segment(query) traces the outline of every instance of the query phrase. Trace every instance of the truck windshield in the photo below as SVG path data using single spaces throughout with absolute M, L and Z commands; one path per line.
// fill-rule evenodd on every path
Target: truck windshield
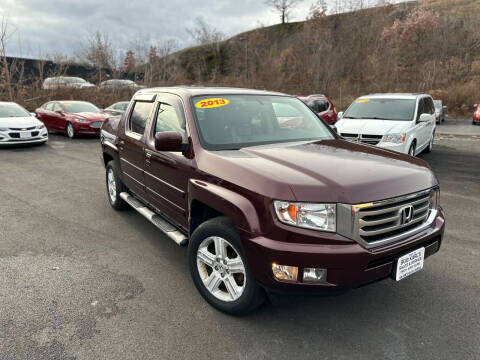
M 30 115 L 25 109 L 20 106 L 16 104 L 0 104 L 0 118 L 13 117 L 29 117 Z
M 408 121 L 413 120 L 414 116 L 416 102 L 415 99 L 374 99 L 362 98 L 356 100 L 347 110 L 342 118 L 345 119 L 374 119 L 385 120 Z
M 66 108 L 67 112 L 71 113 L 75 113 L 90 112 L 98 113 L 101 111 L 96 106 L 90 103 L 86 102 L 62 102 L 62 105 Z
M 197 126 L 203 146 L 210 150 L 216 150 L 239 149 L 243 147 L 283 142 L 308 141 L 334 138 L 332 131 L 302 102 L 298 99 L 284 96 L 246 95 L 218 95 L 216 96 L 201 96 L 193 97 L 193 105 L 195 110 Z

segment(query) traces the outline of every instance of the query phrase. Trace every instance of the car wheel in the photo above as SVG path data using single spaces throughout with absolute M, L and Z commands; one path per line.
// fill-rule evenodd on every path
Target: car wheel
M 71 139 L 75 137 L 75 131 L 72 123 L 68 122 L 66 126 L 66 132 L 67 136 Z
M 120 193 L 126 191 L 126 188 L 118 176 L 115 165 L 113 160 L 107 163 L 106 170 L 106 181 L 107 193 L 110 204 L 114 209 L 119 210 L 124 210 L 129 208 L 129 205 L 120 197 Z
M 416 146 L 415 141 L 413 141 L 408 151 L 408 154 L 412 156 L 416 156 L 415 155 Z
M 428 145 L 425 149 L 424 152 L 426 153 L 430 153 L 432 151 L 434 142 L 434 138 L 435 134 L 433 133 L 430 140 Z
M 265 298 L 264 291 L 257 283 L 250 271 L 243 250 L 240 239 L 230 220 L 224 217 L 218 217 L 202 223 L 194 232 L 189 240 L 188 257 L 189 267 L 193 282 L 204 299 L 215 308 L 223 312 L 235 315 L 245 314 L 252 311 L 262 304 Z

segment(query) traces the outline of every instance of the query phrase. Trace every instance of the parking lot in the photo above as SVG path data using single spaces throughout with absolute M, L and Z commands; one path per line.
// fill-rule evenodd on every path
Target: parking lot
M 69 140 L 65 136 L 53 135 L 45 146 L 0 149 L 0 342 L 0 359 L 225 359 L 480 359 L 480 239 L 479 235 L 480 181 L 480 136 L 437 134 L 433 153 L 419 156 L 429 162 L 439 178 L 442 191 L 441 202 L 447 217 L 446 235 L 440 252 L 427 260 L 422 271 L 398 283 L 387 280 L 337 296 L 288 298 L 278 304 L 266 304 L 256 312 L 244 317 L 232 317 L 214 310 L 201 297 L 193 285 L 188 271 L 186 248 L 180 248 L 134 211 L 116 212 L 111 209 L 106 194 L 98 139 L 88 138 Z

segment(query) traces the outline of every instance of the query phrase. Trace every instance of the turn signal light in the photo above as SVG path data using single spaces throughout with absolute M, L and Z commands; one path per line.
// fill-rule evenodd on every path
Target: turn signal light
M 297 281 L 298 275 L 298 267 L 293 266 L 279 265 L 273 262 L 272 267 L 272 271 L 274 276 L 277 280 L 284 281 Z

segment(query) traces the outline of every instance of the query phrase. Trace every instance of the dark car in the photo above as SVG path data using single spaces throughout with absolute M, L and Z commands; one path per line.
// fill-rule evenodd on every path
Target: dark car
M 435 112 L 436 119 L 436 123 L 439 124 L 443 123 L 445 120 L 445 112 L 447 108 L 447 107 L 443 105 L 443 101 L 441 100 L 434 100 Z
M 472 123 L 475 124 L 473 125 L 480 124 L 480 105 L 476 104 L 474 106 L 474 112 L 473 119 Z
M 297 98 L 279 93 L 229 88 L 174 87 L 142 90 L 135 95 L 125 115 L 108 118 L 102 126 L 101 137 L 108 200 L 114 209 L 121 210 L 132 207 L 179 245 L 188 245 L 188 263 L 193 282 L 206 301 L 221 311 L 236 314 L 251 311 L 262 303 L 266 292 L 321 292 L 353 288 L 391 277 L 398 281 L 422 269 L 426 258 L 439 250 L 443 237 L 445 219 L 439 200 L 438 181 L 425 161 L 410 156 L 366 145 L 344 141 Z
M 51 101 L 46 103 L 39 108 L 35 110 L 36 117 L 42 121 L 49 131 L 55 131 L 64 133 L 71 138 L 81 134 L 86 135 L 98 135 L 103 122 L 108 116 L 92 103 L 81 101 Z
M 302 96 L 297 97 L 306 104 L 320 117 L 327 123 L 331 125 L 335 124 L 337 120 L 337 111 L 332 101 L 326 96 L 321 94 L 316 95 Z
M 126 110 L 129 104 L 129 101 L 123 101 L 115 103 L 104 109 L 104 112 L 113 115 L 119 115 L 123 114 Z

